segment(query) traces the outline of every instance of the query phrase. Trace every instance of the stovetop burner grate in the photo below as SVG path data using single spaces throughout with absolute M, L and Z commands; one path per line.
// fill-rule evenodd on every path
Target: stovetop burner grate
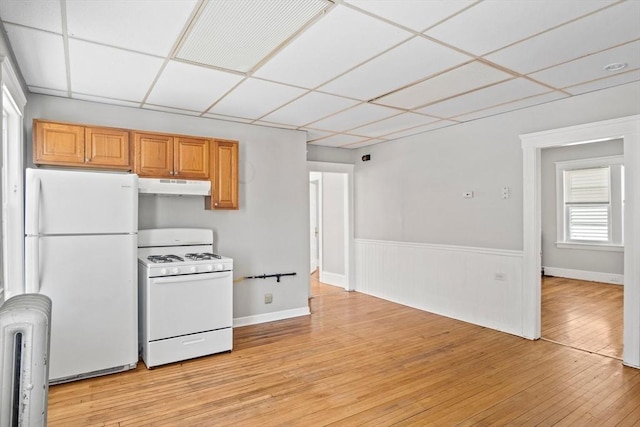
M 170 254 L 168 255 L 151 255 L 146 258 L 153 263 L 163 263 L 180 262 L 185 260 L 181 257 L 177 256 L 177 255 Z
M 206 253 L 189 253 L 185 254 L 185 258 L 192 260 L 206 260 L 219 259 L 223 258 L 220 255 L 212 253 L 208 253 L 204 252 Z

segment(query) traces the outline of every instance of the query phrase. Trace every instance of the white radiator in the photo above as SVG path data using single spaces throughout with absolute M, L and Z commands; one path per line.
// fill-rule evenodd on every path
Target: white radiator
M 17 427 L 46 426 L 47 420 L 48 376 L 48 363 L 51 309 L 51 300 L 42 294 L 22 294 L 10 298 L 0 308 L 0 427 Z

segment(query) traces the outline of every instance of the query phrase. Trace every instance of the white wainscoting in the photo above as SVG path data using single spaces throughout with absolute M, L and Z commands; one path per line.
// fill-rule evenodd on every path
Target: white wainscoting
M 503 250 L 443 245 L 356 239 L 356 291 L 422 310 L 524 337 L 523 331 L 523 304 L 522 251 Z
M 554 267 L 544 266 L 544 274 L 550 276 L 597 282 L 621 285 L 624 283 L 624 275 L 620 274 L 588 271 Z

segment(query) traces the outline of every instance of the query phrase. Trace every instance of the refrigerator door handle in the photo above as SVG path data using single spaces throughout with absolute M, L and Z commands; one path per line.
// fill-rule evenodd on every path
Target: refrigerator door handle
M 31 260 L 30 265 L 27 266 L 26 270 L 25 293 L 40 293 L 40 286 L 39 269 L 40 265 L 39 258 L 40 247 L 39 249 L 40 240 L 40 236 L 32 236 L 26 239 L 27 260 Z
M 41 188 L 41 181 L 40 177 L 34 176 L 32 184 L 30 198 L 32 209 L 28 210 L 30 222 L 26 224 L 26 228 L 31 233 L 30 238 L 26 238 L 26 248 L 28 255 L 26 258 L 31 260 L 30 264 L 26 269 L 25 291 L 28 293 L 40 293 L 39 264 L 39 220 L 40 210 Z

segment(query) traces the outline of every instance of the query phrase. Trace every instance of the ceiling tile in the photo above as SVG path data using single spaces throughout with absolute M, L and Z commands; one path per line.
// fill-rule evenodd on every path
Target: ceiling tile
M 87 95 L 74 93 L 72 96 L 73 99 L 85 100 L 88 101 L 101 103 L 105 104 L 116 105 L 131 107 L 138 108 L 141 104 L 138 102 L 134 102 L 128 101 L 109 98 Z
M 450 118 L 474 111 L 490 107 L 550 91 L 548 87 L 532 82 L 524 78 L 520 78 L 501 83 L 472 92 L 434 104 L 428 106 L 419 110 L 420 113 L 433 115 L 444 118 Z
M 209 118 L 218 120 L 231 121 L 243 123 L 249 123 L 254 122 L 252 121 L 254 120 L 241 118 L 230 116 L 221 115 L 209 113 L 206 113 L 202 116 Z
M 8 23 L 12 23 L 62 34 L 62 21 L 61 10 L 59 1 L 25 0 L 2 0 L 0 3 L 0 16 L 3 22 Z
M 308 144 L 330 147 L 337 147 L 353 143 L 361 142 L 370 139 L 357 136 L 342 134 L 336 134 L 338 135 L 331 136 L 327 138 L 322 139 L 311 142 Z
M 411 37 L 410 33 L 341 5 L 337 5 L 321 19 L 297 38 L 257 71 L 254 75 L 263 78 L 309 88 L 314 88 L 402 41 Z
M 252 124 L 257 125 L 259 125 L 273 128 L 290 129 L 298 129 L 298 125 L 291 125 L 279 123 L 274 123 L 263 121 L 253 121 Z
M 148 104 L 144 104 L 142 108 L 146 109 L 165 112 L 185 115 L 198 116 L 202 113 L 201 112 L 176 108 L 169 107 L 158 105 Z
M 421 32 L 453 14 L 474 3 L 477 0 L 432 0 L 428 1 L 420 0 L 404 0 L 400 2 L 396 0 L 379 0 L 375 1 L 367 0 L 345 0 L 345 2 L 383 18 L 393 21 L 412 30 Z
M 363 100 L 370 100 L 425 78 L 472 59 L 468 56 L 421 37 L 417 37 L 412 39 L 321 87 L 320 90 Z
M 438 119 L 419 114 L 411 113 L 404 113 L 399 115 L 378 121 L 378 122 L 354 129 L 350 132 L 360 135 L 363 135 L 371 137 L 377 137 L 379 136 L 397 132 L 410 128 L 431 123 L 438 120 Z
M 482 118 L 528 107 L 560 99 L 567 97 L 568 96 L 560 92 L 550 92 L 541 95 L 533 96 L 529 98 L 523 99 L 510 103 L 474 112 L 456 117 L 455 119 L 462 122 Z
M 333 134 L 330 132 L 323 131 L 312 129 L 308 129 L 304 128 L 306 129 L 300 129 L 307 132 L 307 141 L 312 141 L 323 138 Z
M 235 88 L 215 105 L 210 111 L 212 113 L 257 119 L 299 96 L 307 92 L 306 90 L 294 87 L 252 78 L 248 78 Z
M 530 75 L 531 78 L 553 86 L 557 88 L 561 88 L 575 85 L 593 80 L 612 76 L 614 73 L 604 70 L 605 66 L 612 63 L 628 63 L 628 69 L 633 69 L 640 68 L 640 41 L 630 43 L 595 54 L 591 55 L 554 67 Z
M 426 32 L 427 35 L 476 55 L 483 55 L 489 52 L 499 49 L 550 28 L 601 8 L 613 2 L 600 0 L 546 0 L 524 1 L 485 0 L 464 11 L 458 15 Z
M 391 108 L 370 104 L 364 103 L 311 124 L 313 128 L 331 131 L 344 131 L 351 129 L 388 117 L 399 114 L 401 112 Z
M 564 89 L 568 93 L 575 95 L 620 85 L 636 81 L 640 81 L 640 68 L 635 70 L 632 70 L 613 75 L 609 77 Z
M 138 102 L 142 100 L 164 61 L 158 58 L 123 50 L 72 39 L 69 39 L 69 46 L 71 85 L 71 89 L 75 93 L 113 98 Z
M 514 76 L 479 62 L 475 61 L 417 84 L 398 91 L 378 99 L 375 102 L 380 104 L 410 109 L 431 103 L 470 91 L 508 79 Z
M 165 0 L 151 3 L 147 0 L 130 0 L 126 1 L 100 0 L 83 1 L 73 0 L 66 2 L 68 36 L 145 53 L 163 56 L 167 56 L 186 24 L 197 3 L 197 0 Z
M 151 104 L 168 106 L 202 112 L 208 109 L 211 105 L 243 79 L 242 75 L 234 74 L 176 61 L 170 61 L 162 72 L 146 101 Z
M 27 85 L 56 90 L 67 91 L 66 69 L 63 40 L 62 36 L 38 30 L 7 24 L 5 29 L 14 52 L 20 69 Z
M 457 124 L 459 123 L 455 121 L 444 120 L 440 120 L 429 124 L 409 129 L 399 132 L 387 135 L 385 135 L 385 139 L 389 140 L 401 138 L 414 135 L 441 128 Z
M 322 118 L 328 115 L 352 106 L 358 103 L 357 101 L 331 95 L 312 92 L 273 112 L 262 118 L 265 121 L 277 123 L 286 123 L 301 126 Z
M 388 141 L 385 139 L 370 139 L 362 141 L 348 144 L 340 146 L 339 147 L 339 148 L 350 149 L 355 149 L 373 145 Z
M 268 1 L 242 0 L 232 1 L 210 1 L 205 3 L 202 11 L 179 51 L 177 58 L 197 63 L 243 72 L 248 72 L 273 51 L 293 36 L 304 26 L 333 3 L 324 0 Z
M 521 73 L 526 74 L 591 54 L 616 45 L 629 42 L 640 38 L 640 26 L 638 22 L 640 15 L 640 1 L 628 1 L 616 5 L 604 10 L 507 48 L 487 56 L 491 61 Z

